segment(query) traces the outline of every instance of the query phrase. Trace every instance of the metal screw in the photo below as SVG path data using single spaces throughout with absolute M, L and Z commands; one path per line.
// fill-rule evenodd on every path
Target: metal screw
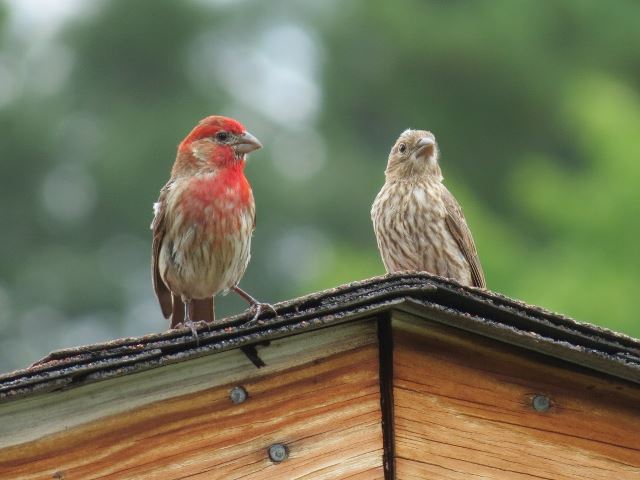
M 544 412 L 548 411 L 551 405 L 550 399 L 546 395 L 537 394 L 533 396 L 531 403 L 534 409 L 539 412 Z
M 58 480 L 63 480 L 65 479 L 65 475 L 63 471 L 56 471 L 52 476 L 53 479 Z
M 248 394 L 245 388 L 241 386 L 236 386 L 231 389 L 229 396 L 231 400 L 234 404 L 239 404 L 244 402 L 248 399 Z
M 278 443 L 270 446 L 268 450 L 268 454 L 270 459 L 275 463 L 279 463 L 283 461 L 288 458 L 288 453 L 289 455 L 288 448 L 283 444 Z

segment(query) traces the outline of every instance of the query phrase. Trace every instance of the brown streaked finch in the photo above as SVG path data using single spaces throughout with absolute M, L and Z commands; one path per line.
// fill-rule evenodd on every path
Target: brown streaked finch
M 486 283 L 473 239 L 458 202 L 442 182 L 443 178 L 439 164 L 439 151 L 434 135 L 428 131 L 408 129 L 401 134 L 391 150 L 385 174 L 385 183 L 373 203 L 371 216 L 379 250 L 387 272 L 408 271 L 424 271 L 453 279 L 464 285 L 486 288 Z
M 237 286 L 249 263 L 251 238 L 255 225 L 255 203 L 251 188 L 244 174 L 244 170 L 247 154 L 262 147 L 261 143 L 236 120 L 220 116 L 209 116 L 200 121 L 179 145 L 176 159 L 168 182 L 161 190 L 158 202 L 154 204 L 152 259 L 152 272 L 153 286 L 165 318 L 171 318 L 171 328 L 188 325 L 195 334 L 194 321 L 214 322 L 214 296 L 232 289 L 249 302 L 257 318 L 265 307 L 274 310 L 270 305 L 260 303 Z

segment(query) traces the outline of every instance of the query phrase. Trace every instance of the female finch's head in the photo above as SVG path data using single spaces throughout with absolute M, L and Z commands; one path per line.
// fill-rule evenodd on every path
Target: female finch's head
M 244 160 L 245 155 L 263 146 L 258 139 L 246 130 L 242 124 L 231 118 L 220 116 L 210 116 L 201 120 L 179 145 L 177 158 L 174 167 L 174 171 L 197 170 L 201 168 L 219 168 L 229 166 Z
M 435 137 L 431 132 L 422 130 L 415 130 L 407 129 L 402 133 L 393 146 L 389 155 L 387 168 L 385 173 L 388 178 L 399 179 L 420 176 L 432 176 L 439 180 L 443 179 L 438 162 L 439 151 Z

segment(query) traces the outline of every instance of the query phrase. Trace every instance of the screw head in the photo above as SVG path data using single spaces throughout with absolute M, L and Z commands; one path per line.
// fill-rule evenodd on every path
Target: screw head
M 283 444 L 278 443 L 270 446 L 268 450 L 268 454 L 270 459 L 275 463 L 279 463 L 283 461 L 288 458 L 288 448 Z
M 537 394 L 533 396 L 531 403 L 534 410 L 540 412 L 544 412 L 548 411 L 551 405 L 550 399 L 546 395 Z
M 229 396 L 231 400 L 234 404 L 239 404 L 244 402 L 248 399 L 248 394 L 245 388 L 241 386 L 236 386 L 231 389 Z

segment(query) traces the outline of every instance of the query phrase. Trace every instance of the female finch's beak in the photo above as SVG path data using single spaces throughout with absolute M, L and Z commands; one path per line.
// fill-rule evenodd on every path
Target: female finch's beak
M 435 141 L 431 138 L 427 137 L 423 137 L 416 143 L 416 152 L 415 154 L 417 158 L 422 157 L 429 158 L 432 154 L 434 150 L 435 146 Z
M 246 132 L 240 136 L 235 144 L 234 148 L 238 154 L 247 154 L 255 150 L 262 148 L 261 142 L 253 135 L 248 132 Z

